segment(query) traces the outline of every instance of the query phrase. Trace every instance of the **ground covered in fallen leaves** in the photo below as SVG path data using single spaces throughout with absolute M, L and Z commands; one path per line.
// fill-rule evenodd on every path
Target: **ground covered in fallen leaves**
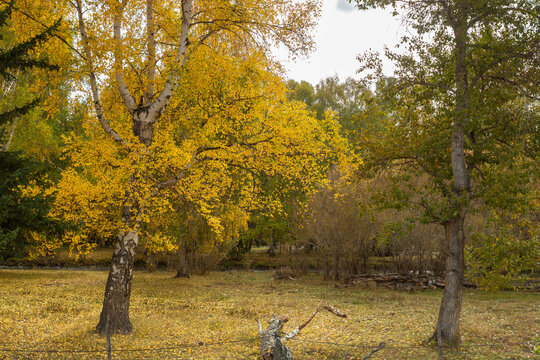
M 412 292 L 337 287 L 315 275 L 309 275 L 297 280 L 273 280 L 271 272 L 215 272 L 186 279 L 175 279 L 172 272 L 135 272 L 131 302 L 131 317 L 135 330 L 133 335 L 115 335 L 111 338 L 113 359 L 257 359 L 259 342 L 255 318 L 265 322 L 273 314 L 290 316 L 286 331 L 305 321 L 321 301 L 332 305 L 348 314 L 345 320 L 323 311 L 294 339 L 287 342 L 296 359 L 360 359 L 383 340 L 388 345 L 369 359 L 437 359 L 437 348 L 420 345 L 433 331 L 442 294 L 440 290 Z M 98 320 L 107 273 L 103 271 L 32 270 L 0 270 L 0 359 L 106 359 L 106 339 L 92 333 Z M 445 359 L 520 359 L 535 358 L 534 349 L 540 338 L 540 294 L 507 292 L 485 293 L 475 290 L 466 290 L 462 318 L 462 347 L 458 350 L 444 349 Z

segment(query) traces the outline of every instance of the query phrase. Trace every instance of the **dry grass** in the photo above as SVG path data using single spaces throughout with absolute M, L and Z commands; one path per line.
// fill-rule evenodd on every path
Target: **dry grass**
M 290 315 L 291 319 L 286 331 L 307 319 L 319 302 L 324 300 L 349 314 L 346 320 L 322 312 L 298 337 L 299 341 L 290 341 L 289 345 L 296 359 L 349 359 L 360 358 L 369 352 L 369 348 L 318 343 L 308 340 L 373 347 L 383 340 L 389 345 L 370 359 L 437 359 L 437 351 L 430 347 L 405 347 L 419 344 L 433 332 L 442 291 L 432 291 L 414 293 L 334 287 L 313 274 L 298 281 L 273 281 L 270 272 L 214 272 L 202 277 L 197 276 L 190 279 L 173 279 L 173 273 L 163 272 L 148 273 L 136 272 L 133 287 L 131 315 L 136 332 L 129 336 L 116 335 L 112 337 L 113 350 L 140 349 L 147 350 L 113 353 L 113 359 L 153 358 L 158 359 L 258 359 L 258 344 L 255 318 L 266 319 L 273 313 Z M 28 270 L 0 270 L 0 349 L 55 350 L 104 350 L 107 342 L 92 332 L 98 318 L 107 273 L 99 271 Z M 475 291 L 466 291 L 462 319 L 463 347 L 458 351 L 445 351 L 448 359 L 518 359 L 535 358 L 531 346 L 503 346 L 509 343 L 532 343 L 540 337 L 540 294 L 503 292 L 488 294 Z M 74 353 L 38 353 L 1 351 L 0 359 L 68 358 L 73 359 L 106 359 L 106 352 Z M 241 340 L 236 343 L 212 344 L 223 340 Z M 180 344 L 205 345 L 184 348 Z

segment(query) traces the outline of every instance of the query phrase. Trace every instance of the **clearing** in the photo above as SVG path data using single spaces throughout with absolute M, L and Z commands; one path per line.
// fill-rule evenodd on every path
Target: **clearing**
M 442 294 L 441 290 L 413 292 L 338 287 L 314 274 L 307 275 L 298 280 L 273 280 L 271 272 L 251 272 L 245 271 L 215 272 L 186 279 L 175 279 L 172 272 L 160 271 L 152 273 L 137 271 L 134 276 L 131 304 L 131 318 L 136 332 L 130 336 L 114 335 L 111 339 L 114 359 L 257 359 L 259 348 L 256 319 L 266 322 L 272 313 L 289 315 L 291 319 L 284 331 L 289 331 L 308 318 L 321 300 L 347 313 L 348 318 L 342 319 L 325 312 L 320 313 L 296 338 L 287 343 L 296 359 L 360 359 L 383 340 L 388 345 L 369 359 L 437 359 L 437 349 L 419 344 L 433 332 Z M 0 359 L 106 359 L 106 341 L 92 332 L 98 321 L 107 273 L 103 271 L 59 270 L 0 270 Z M 534 347 L 538 350 L 540 334 L 540 294 L 527 292 L 504 292 L 488 293 L 466 289 L 462 317 L 462 347 L 459 351 L 445 349 L 445 359 L 520 359 L 535 358 Z

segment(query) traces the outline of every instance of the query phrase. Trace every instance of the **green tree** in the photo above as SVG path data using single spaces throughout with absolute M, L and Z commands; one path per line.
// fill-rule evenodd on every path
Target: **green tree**
M 46 57 L 37 57 L 33 54 L 39 46 L 51 38 L 60 25 L 60 20 L 56 21 L 53 25 L 27 40 L 10 46 L 13 43 L 11 31 L 7 25 L 14 9 L 14 0 L 13 0 L 0 11 L 0 78 L 4 84 L 4 88 L 11 88 L 17 80 L 16 73 L 23 72 L 35 68 L 39 68 L 53 70 L 59 70 L 58 65 L 50 63 Z M 39 103 L 40 99 L 37 97 L 21 105 L 16 106 L 0 113 L 0 126 L 3 125 L 19 116 L 26 114 Z
M 524 150 L 532 148 L 527 144 L 532 135 L 525 130 L 536 127 L 524 124 L 539 120 L 533 106 L 538 99 L 539 27 L 538 19 L 540 6 L 533 1 L 521 0 L 502 0 L 488 1 L 466 0 L 428 2 L 422 1 L 358 0 L 359 9 L 392 6 L 395 14 L 403 12 L 411 32 L 401 40 L 407 51 L 399 55 L 388 51 L 386 55 L 396 62 L 395 81 L 391 81 L 385 92 L 396 96 L 386 134 L 372 134 L 365 144 L 370 151 L 372 164 L 389 164 L 407 169 L 406 176 L 394 176 L 393 196 L 403 202 L 424 208 L 424 221 L 436 221 L 444 226 L 448 256 L 446 264 L 446 284 L 434 337 L 440 342 L 455 344 L 459 342 L 459 327 L 462 301 L 464 272 L 465 216 L 476 200 L 483 200 L 486 205 L 513 204 L 508 198 L 523 199 L 538 172 L 532 166 L 538 155 Z M 364 69 L 376 69 L 374 78 L 381 78 L 379 62 L 375 56 L 368 54 L 361 58 Z M 499 192 L 493 193 L 494 184 L 502 183 L 505 175 L 517 169 L 519 182 L 495 187 Z M 411 175 L 428 176 L 429 182 L 416 187 L 408 181 Z
M 48 213 L 53 199 L 51 195 L 40 191 L 36 192 L 29 191 L 29 187 L 40 186 L 48 186 L 47 174 L 48 170 L 42 163 L 26 158 L 15 152 L 0 152 L 0 259 L 21 256 L 26 254 L 26 246 L 32 242 L 32 232 L 41 233 L 48 235 L 58 235 L 62 228 L 61 224 L 48 218 Z
M 289 91 L 287 94 L 287 98 L 290 100 L 294 100 L 304 102 L 310 109 L 314 110 L 313 106 L 315 102 L 315 90 L 313 86 L 309 82 L 302 80 L 298 82 L 294 80 L 289 80 L 287 83 L 287 87 Z
M 540 240 L 538 236 L 540 232 L 540 223 L 527 216 L 518 216 L 514 213 L 498 210 L 491 213 L 489 217 L 489 232 L 477 233 L 472 234 L 466 253 L 467 267 L 467 277 L 478 283 L 480 287 L 488 291 L 504 289 L 519 289 L 527 286 L 528 275 L 534 274 L 540 260 Z
M 28 244 L 32 242 L 32 233 L 40 233 L 51 234 L 60 232 L 62 226 L 57 222 L 50 220 L 47 216 L 52 200 L 52 195 L 41 191 L 33 191 L 38 187 L 46 187 L 50 185 L 48 174 L 51 172 L 51 168 L 38 160 L 33 160 L 21 151 L 10 151 L 17 123 L 21 117 L 26 116 L 41 103 L 42 97 L 32 95 L 27 86 L 33 79 L 33 73 L 36 69 L 59 70 L 59 65 L 49 62 L 46 51 L 40 51 L 61 25 L 59 20 L 23 41 L 17 41 L 17 35 L 13 27 L 13 12 L 17 9 L 12 0 L 0 10 L 0 80 L 3 86 L 0 109 L 0 258 L 5 258 L 24 255 Z M 15 96 L 20 92 L 24 96 Z M 40 127 L 34 124 L 34 128 Z
M 322 119 L 327 111 L 331 110 L 335 112 L 339 120 L 341 127 L 342 134 L 350 140 L 352 144 L 357 143 L 362 131 L 367 127 L 374 126 L 382 115 L 380 107 L 381 103 L 376 101 L 374 94 L 364 83 L 349 77 L 344 81 L 340 81 L 339 77 L 335 75 L 322 80 L 314 87 L 309 83 L 305 81 L 297 82 L 293 80 L 289 80 L 287 86 L 289 90 L 288 99 L 304 102 L 315 115 L 318 119 Z

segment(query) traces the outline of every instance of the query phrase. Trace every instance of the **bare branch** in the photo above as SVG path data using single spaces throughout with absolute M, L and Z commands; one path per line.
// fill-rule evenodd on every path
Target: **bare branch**
M 381 350 L 386 346 L 386 344 L 385 342 L 381 342 L 376 348 L 371 351 L 366 356 L 362 357 L 362 360 L 366 360 L 372 356 L 372 355 Z
M 147 0 L 147 10 L 146 8 L 147 16 L 147 48 L 148 54 L 147 83 L 147 87 L 144 102 L 145 100 L 145 106 L 149 106 L 151 104 L 154 92 L 155 77 L 156 65 L 156 53 L 155 30 L 155 26 L 153 12 L 154 14 L 153 5 L 153 0 Z
M 182 17 L 181 30 L 178 48 L 174 63 L 174 66 L 183 66 L 186 60 L 186 55 L 189 45 L 189 41 L 188 37 L 189 33 L 192 14 L 192 0 L 182 0 Z M 179 79 L 179 73 L 178 69 L 173 69 L 166 82 L 163 89 L 158 97 L 149 107 L 149 112 L 158 114 L 162 112 L 166 106 L 170 103 L 170 99 Z M 155 117 L 157 120 L 158 116 Z
M 322 309 L 324 309 L 330 312 L 339 317 L 345 318 L 348 317 L 344 313 L 337 309 L 329 305 L 323 305 L 321 302 L 317 307 L 312 315 L 311 315 L 309 319 L 300 325 L 292 331 L 286 334 L 283 338 L 284 340 L 291 339 L 297 335 L 304 328 L 311 322 L 318 312 Z
M 119 4 L 118 9 L 114 16 L 114 25 L 113 23 L 114 38 L 116 42 L 115 47 L 115 72 L 118 89 L 125 105 L 130 114 L 134 113 L 137 107 L 128 89 L 126 84 L 122 73 L 121 42 L 121 27 L 123 12 L 125 6 L 128 0 L 123 0 L 121 4 Z
M 117 132 L 113 130 L 103 114 L 100 101 L 96 76 L 93 67 L 92 55 L 86 30 L 83 18 L 82 4 L 80 0 L 76 0 L 76 6 L 78 17 L 78 22 L 80 35 L 81 35 L 83 50 L 85 54 L 86 65 L 88 69 L 90 80 L 91 89 L 95 111 L 100 124 L 103 129 L 107 134 L 111 135 L 114 140 L 119 143 L 123 143 L 123 139 L 119 136 Z
M 346 318 L 347 318 L 347 315 L 339 310 L 335 308 L 330 305 L 324 305 L 323 308 L 328 311 L 339 317 Z

